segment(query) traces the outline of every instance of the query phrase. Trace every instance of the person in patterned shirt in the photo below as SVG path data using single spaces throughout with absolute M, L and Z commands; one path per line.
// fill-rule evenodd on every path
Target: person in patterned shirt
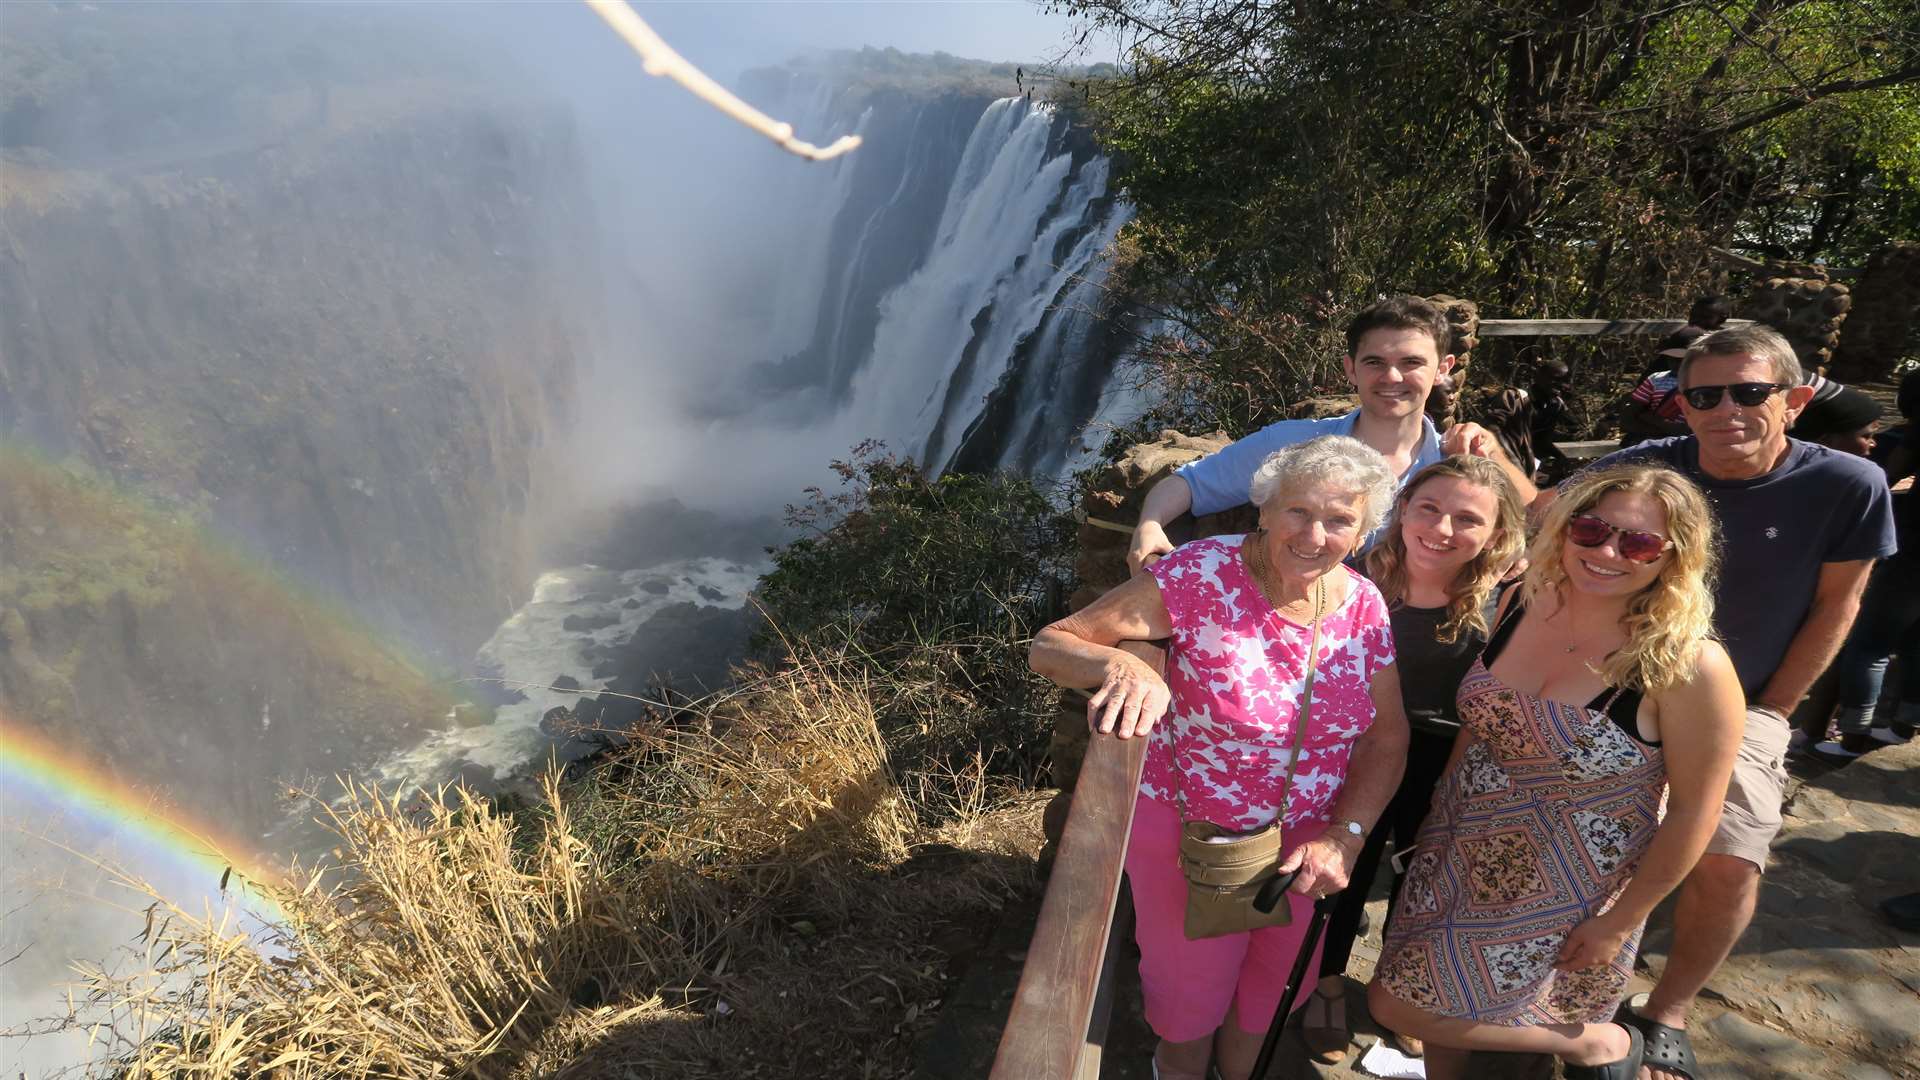
M 1341 564 L 1382 518 L 1395 490 L 1395 476 L 1381 455 L 1352 437 L 1329 435 L 1294 444 L 1265 458 L 1248 487 L 1260 524 L 1253 534 L 1209 538 L 1179 547 L 1091 605 L 1036 634 L 1031 667 L 1065 687 L 1095 688 L 1088 714 L 1098 733 L 1149 739 L 1127 854 L 1147 1020 L 1161 1040 L 1153 1062 L 1160 1080 L 1201 1080 L 1212 1061 L 1227 1080 L 1247 1077 L 1301 945 L 1314 899 L 1344 888 L 1362 843 L 1399 784 L 1409 741 L 1386 603 L 1375 586 Z M 1205 821 L 1235 833 L 1263 827 L 1278 819 L 1284 821 L 1282 872 L 1299 871 L 1290 892 L 1291 924 L 1190 941 L 1183 933 L 1187 886 L 1177 858 L 1183 822 Z M 1171 639 L 1164 679 L 1149 663 L 1117 647 L 1124 641 Z M 1300 709 L 1309 662 L 1316 676 L 1303 728 Z M 1301 737 L 1290 788 L 1285 781 L 1296 733 Z M 1320 648 L 1306 657 L 1317 618 Z

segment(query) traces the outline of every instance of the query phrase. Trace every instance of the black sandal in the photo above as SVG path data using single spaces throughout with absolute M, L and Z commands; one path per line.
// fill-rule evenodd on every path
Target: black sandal
M 1613 1062 L 1596 1065 L 1578 1065 L 1563 1062 L 1563 1080 L 1635 1080 L 1642 1065 L 1645 1045 L 1642 1033 L 1633 1025 L 1621 1023 L 1621 1027 L 1629 1033 L 1630 1045 L 1626 1056 Z
M 1644 1037 L 1644 1065 L 1690 1080 L 1694 1080 L 1699 1071 L 1686 1029 L 1671 1027 L 1640 1015 L 1623 1003 L 1615 1020 L 1640 1032 Z

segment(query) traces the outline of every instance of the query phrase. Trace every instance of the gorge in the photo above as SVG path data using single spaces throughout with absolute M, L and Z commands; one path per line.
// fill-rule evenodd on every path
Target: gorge
M 0 726 L 9 866 L 0 953 L 11 957 L 2 1027 L 50 1012 L 67 962 L 124 936 L 124 915 L 62 899 L 112 893 L 45 840 L 121 862 L 164 888 L 213 891 L 214 851 L 283 858 L 288 788 L 321 791 L 343 773 L 410 782 L 499 778 L 539 758 L 548 685 L 723 672 L 762 547 L 781 538 L 777 511 L 857 441 L 877 437 L 932 468 L 1060 474 L 1086 434 L 1128 406 L 1106 387 L 1136 320 L 1105 298 L 1106 251 L 1129 214 L 1091 140 L 1061 112 L 1016 91 L 1008 67 L 870 51 L 751 71 L 740 83 L 774 112 L 821 136 L 857 129 L 867 146 L 829 167 L 792 162 L 688 109 L 630 70 L 588 95 L 517 81 L 459 47 L 418 48 L 419 25 L 353 26 L 349 51 L 326 11 L 279 12 L 275 51 L 205 77 L 190 101 L 155 100 L 143 65 L 188 67 L 187 38 L 251 33 L 215 8 L 153 39 L 146 60 L 78 47 L 100 32 L 137 33 L 149 15 L 50 4 L 9 23 L 8 48 L 35 48 L 41 84 L 11 87 L 0 116 Z M 0 1041 L 7 1068 L 61 1059 L 47 1042 Z M 171 853 L 127 825 L 143 814 L 166 822 Z

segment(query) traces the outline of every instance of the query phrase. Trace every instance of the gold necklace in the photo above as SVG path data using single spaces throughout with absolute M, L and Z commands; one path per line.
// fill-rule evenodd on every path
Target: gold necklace
M 1575 651 L 1581 647 L 1581 639 L 1577 638 L 1572 643 L 1566 644 L 1563 648 L 1563 654 L 1568 655 L 1572 655 Z M 1548 617 L 1549 621 L 1566 609 L 1562 608 L 1561 611 L 1556 611 L 1553 616 Z M 1572 629 L 1569 625 L 1568 629 Z

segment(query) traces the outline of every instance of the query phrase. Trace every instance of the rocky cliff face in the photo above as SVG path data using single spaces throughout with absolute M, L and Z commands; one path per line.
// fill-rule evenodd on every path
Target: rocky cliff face
M 573 381 L 576 278 L 565 253 L 584 249 L 590 212 L 572 179 L 573 131 L 563 117 L 420 85 L 333 93 L 294 129 L 71 167 L 13 150 L 0 169 L 0 582 L 0 711 L 68 738 L 110 744 L 126 767 L 157 781 L 203 780 L 191 749 L 242 738 L 264 766 L 345 767 L 365 743 L 391 744 L 445 711 L 423 671 L 465 662 L 532 581 L 533 529 L 551 435 L 565 419 Z M 218 767 L 245 774 L 252 753 Z

